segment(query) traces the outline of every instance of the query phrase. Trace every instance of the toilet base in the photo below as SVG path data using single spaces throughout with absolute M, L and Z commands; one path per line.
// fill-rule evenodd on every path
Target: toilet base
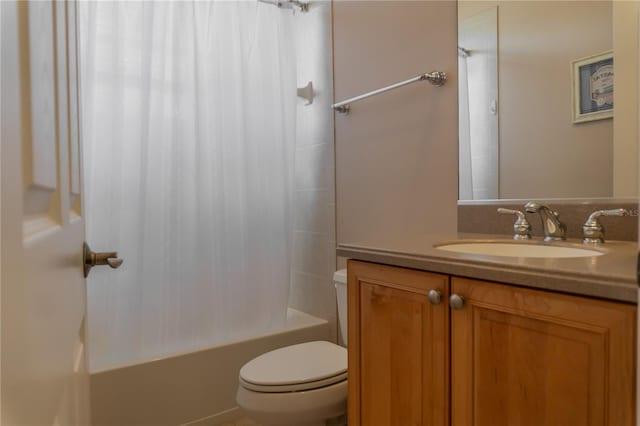
M 283 393 L 263 393 L 250 391 L 239 385 L 237 396 L 237 402 L 242 411 L 252 420 L 262 426 L 341 426 L 341 422 L 335 423 L 334 419 L 343 418 L 347 408 L 347 380 L 334 385 L 308 391 Z
M 262 424 L 259 426 L 347 426 L 347 415 L 342 415 L 337 417 L 323 421 L 318 422 L 318 421 L 313 422 L 309 423 L 298 423 L 300 422 L 281 424 L 283 423 L 273 424 Z

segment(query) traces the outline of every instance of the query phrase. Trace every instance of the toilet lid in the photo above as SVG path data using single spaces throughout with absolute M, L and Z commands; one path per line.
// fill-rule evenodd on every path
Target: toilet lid
M 347 379 L 347 352 L 345 348 L 326 341 L 314 341 L 286 347 L 274 350 L 261 355 L 244 365 L 240 371 L 240 381 L 243 386 L 249 389 L 264 392 L 287 392 L 312 389 L 337 383 Z

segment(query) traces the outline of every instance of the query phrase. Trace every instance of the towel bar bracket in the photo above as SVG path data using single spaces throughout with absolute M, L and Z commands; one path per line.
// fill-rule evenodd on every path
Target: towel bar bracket
M 430 73 L 426 73 L 421 76 L 421 80 L 426 80 L 430 82 L 432 84 L 438 86 L 442 86 L 446 83 L 447 79 L 447 76 L 445 72 L 435 71 L 434 71 Z

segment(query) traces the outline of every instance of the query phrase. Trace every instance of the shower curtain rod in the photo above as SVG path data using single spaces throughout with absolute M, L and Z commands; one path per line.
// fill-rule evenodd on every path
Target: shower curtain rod
M 298 1 L 300 0 L 257 0 L 260 2 L 277 6 L 279 8 L 288 9 L 292 9 L 296 6 L 302 12 L 307 12 L 309 7 L 309 3 Z
M 430 73 L 425 73 L 404 81 L 388 86 L 348 99 L 332 105 L 332 108 L 339 113 L 346 114 L 349 112 L 351 103 L 382 93 L 419 81 L 428 81 L 432 84 L 438 86 L 444 85 L 447 79 L 446 72 L 434 71 Z

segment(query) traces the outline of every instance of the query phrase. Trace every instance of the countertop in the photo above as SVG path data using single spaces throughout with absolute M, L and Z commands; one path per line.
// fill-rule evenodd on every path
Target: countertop
M 401 239 L 338 244 L 337 255 L 353 259 L 440 273 L 542 289 L 625 302 L 636 303 L 638 298 L 636 270 L 636 261 L 638 246 L 637 242 L 619 241 L 609 241 L 596 247 L 582 245 L 579 239 L 549 244 L 590 248 L 603 251 L 604 255 L 589 257 L 567 258 L 527 258 L 479 255 L 450 252 L 434 248 L 434 244 L 463 240 L 516 242 L 504 235 L 470 234 L 459 233 L 435 236 L 419 236 Z M 540 239 L 533 239 L 529 242 L 544 244 Z

